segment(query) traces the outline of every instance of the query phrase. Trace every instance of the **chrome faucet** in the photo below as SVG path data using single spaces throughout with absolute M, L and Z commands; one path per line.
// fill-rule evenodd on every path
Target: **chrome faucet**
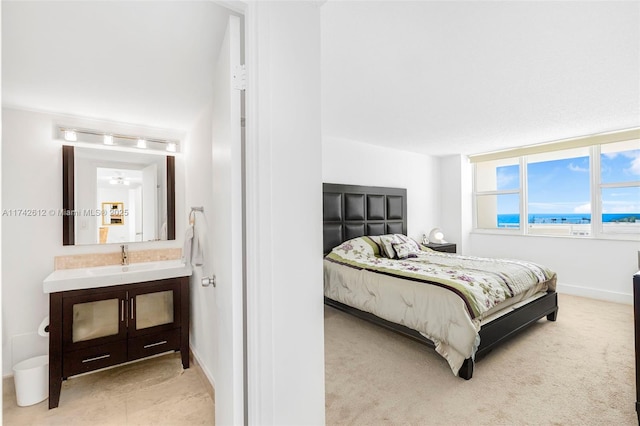
M 129 265 L 128 250 L 128 246 L 126 245 L 121 245 L 121 265 Z

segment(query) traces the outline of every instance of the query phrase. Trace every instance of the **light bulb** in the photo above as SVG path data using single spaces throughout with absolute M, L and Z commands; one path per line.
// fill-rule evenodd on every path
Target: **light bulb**
M 64 132 L 64 136 L 65 140 L 70 141 L 77 141 L 77 134 L 75 131 L 71 130 L 65 130 Z

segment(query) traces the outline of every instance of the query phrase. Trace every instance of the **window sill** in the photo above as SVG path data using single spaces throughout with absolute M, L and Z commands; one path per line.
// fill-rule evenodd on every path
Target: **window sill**
M 474 229 L 469 233 L 473 235 L 487 235 L 506 236 L 529 237 L 556 238 L 564 239 L 587 240 L 598 240 L 619 241 L 640 242 L 640 235 L 634 234 L 611 234 L 589 235 L 565 235 L 543 234 L 539 234 L 525 233 L 518 229 L 501 230 L 497 229 Z

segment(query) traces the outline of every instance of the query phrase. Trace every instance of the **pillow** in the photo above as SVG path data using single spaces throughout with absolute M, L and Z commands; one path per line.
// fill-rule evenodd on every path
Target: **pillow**
M 417 257 L 416 251 L 414 245 L 409 242 L 404 242 L 400 243 L 396 243 L 392 244 L 394 250 L 395 250 L 397 258 L 400 259 L 414 258 Z
M 413 249 L 412 251 L 417 253 L 421 251 L 420 245 L 417 242 L 411 238 L 402 234 L 394 234 L 395 236 L 403 242 L 409 244 Z
M 331 251 L 341 252 L 346 254 L 353 251 L 359 255 L 367 257 L 372 256 L 380 256 L 380 247 L 369 237 L 364 236 L 362 237 L 358 237 L 345 241 Z
M 378 246 L 379 255 L 385 256 L 385 254 L 382 248 L 382 244 L 381 242 L 380 235 L 377 235 L 375 236 L 370 235 L 366 237 L 370 239 Z
M 382 254 L 391 259 L 396 258 L 396 254 L 392 244 L 396 244 L 404 242 L 398 238 L 396 234 L 388 234 L 380 236 L 381 255 Z
M 381 244 L 380 239 L 380 235 L 368 235 L 370 236 L 366 236 L 375 242 L 375 243 L 379 245 Z

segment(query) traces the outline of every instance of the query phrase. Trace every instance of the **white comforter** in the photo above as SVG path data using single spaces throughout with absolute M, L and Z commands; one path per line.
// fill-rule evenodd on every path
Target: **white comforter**
M 479 331 L 483 320 L 508 307 L 533 296 L 537 293 L 555 289 L 555 278 L 534 280 L 516 294 L 477 315 L 473 318 L 465 301 L 455 292 L 443 287 L 401 277 L 382 271 L 369 270 L 337 262 L 335 258 L 324 260 L 324 293 L 326 297 L 375 315 L 386 320 L 403 325 L 420 332 L 434 342 L 437 352 L 447 360 L 454 374 L 457 374 L 465 358 L 473 358 L 480 342 Z M 462 262 L 463 256 L 437 254 L 448 261 L 440 263 Z

